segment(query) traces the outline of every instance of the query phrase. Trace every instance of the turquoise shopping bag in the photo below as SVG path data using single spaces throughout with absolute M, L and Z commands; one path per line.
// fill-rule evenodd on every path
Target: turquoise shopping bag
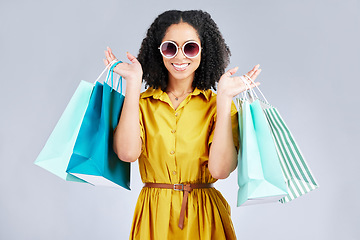
M 239 111 L 239 119 L 240 141 L 241 146 L 238 157 L 238 183 L 239 187 L 238 194 L 237 206 L 277 201 L 287 194 L 287 189 L 274 142 L 272 138 L 270 128 L 258 100 L 251 103 L 246 99 L 238 99 Z
M 64 179 L 68 181 L 85 182 L 85 181 L 66 172 L 66 171 L 81 124 L 93 89 L 93 84 L 83 81 L 81 81 L 79 85 L 58 122 L 55 127 L 41 152 L 34 163 L 39 166 Z
M 318 188 L 318 184 L 310 169 L 293 136 L 277 109 L 266 102 L 261 101 L 260 103 L 270 125 L 271 131 L 277 150 L 283 172 L 288 189 L 288 195 L 279 200 L 282 204 L 293 200 L 309 192 Z
M 113 76 L 113 69 L 119 62 L 110 68 L 106 81 L 102 84 L 98 82 L 96 84 L 83 120 L 73 151 L 67 170 L 67 172 L 72 174 L 94 185 L 120 186 L 130 190 L 130 163 L 121 161 L 114 152 L 113 147 L 113 132 L 117 125 L 120 116 L 124 98 L 121 87 L 120 93 L 117 91 L 121 82 L 122 78 L 120 78 L 117 89 L 114 87 Z
M 256 93 L 252 88 L 250 91 L 250 102 L 256 101 L 260 104 L 270 128 L 272 137 L 274 142 L 287 188 L 288 194 L 279 200 L 282 204 L 293 200 L 319 187 L 317 182 L 304 158 L 304 157 L 290 130 L 276 108 L 269 104 L 267 100 L 259 88 L 256 87 L 264 100 L 260 100 Z M 251 78 L 247 76 L 250 81 L 254 83 Z

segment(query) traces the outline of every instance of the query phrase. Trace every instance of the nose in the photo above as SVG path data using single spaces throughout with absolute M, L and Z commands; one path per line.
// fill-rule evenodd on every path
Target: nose
M 179 47 L 178 50 L 178 52 L 176 56 L 174 57 L 177 59 L 182 59 L 186 58 L 186 57 L 183 52 L 182 48 Z

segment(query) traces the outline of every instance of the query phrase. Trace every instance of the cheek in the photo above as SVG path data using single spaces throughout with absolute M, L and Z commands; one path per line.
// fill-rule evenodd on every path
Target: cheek
M 201 60 L 200 55 L 199 58 L 195 59 L 197 60 L 193 62 L 196 63 L 196 69 L 200 66 Z
M 163 63 L 166 69 L 169 70 L 170 66 L 171 66 L 170 62 L 166 59 L 163 58 Z

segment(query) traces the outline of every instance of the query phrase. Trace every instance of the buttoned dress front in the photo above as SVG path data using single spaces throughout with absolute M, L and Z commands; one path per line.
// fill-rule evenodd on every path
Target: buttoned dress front
M 209 157 L 209 147 L 212 141 L 216 120 L 216 94 L 210 90 L 203 91 L 196 88 L 181 103 L 178 108 L 174 109 L 168 95 L 160 89 L 154 89 L 150 87 L 140 95 L 140 121 L 142 145 L 142 152 L 138 160 L 140 173 L 143 182 L 176 184 L 183 183 L 213 183 L 217 180 L 211 176 L 207 165 Z M 140 192 L 136 206 L 130 235 L 130 239 L 152 240 L 175 239 L 188 239 L 192 240 L 203 239 L 230 240 L 236 238 L 230 215 L 230 207 L 219 191 L 214 188 L 194 189 L 189 193 L 183 229 L 178 227 L 181 206 L 183 198 L 183 192 L 170 189 L 152 188 L 145 187 Z M 231 106 L 231 117 L 235 147 L 238 149 L 238 125 L 237 112 L 234 104 Z

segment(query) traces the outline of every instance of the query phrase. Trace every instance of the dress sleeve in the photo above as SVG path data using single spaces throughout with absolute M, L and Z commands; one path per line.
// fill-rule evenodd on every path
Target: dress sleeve
M 234 103 L 235 102 L 232 102 L 231 109 L 231 120 L 233 137 L 233 141 L 237 152 L 239 151 L 239 133 L 238 116 L 238 112 Z M 213 140 L 215 127 L 216 123 L 216 114 L 214 114 L 213 119 L 213 123 L 212 125 L 208 143 L 209 148 Z
M 139 116 L 140 132 L 140 137 L 142 142 L 141 151 L 142 152 L 144 148 L 145 144 L 145 134 L 143 122 L 144 122 L 143 120 L 143 116 L 141 108 L 141 107 L 140 105 L 139 112 Z

